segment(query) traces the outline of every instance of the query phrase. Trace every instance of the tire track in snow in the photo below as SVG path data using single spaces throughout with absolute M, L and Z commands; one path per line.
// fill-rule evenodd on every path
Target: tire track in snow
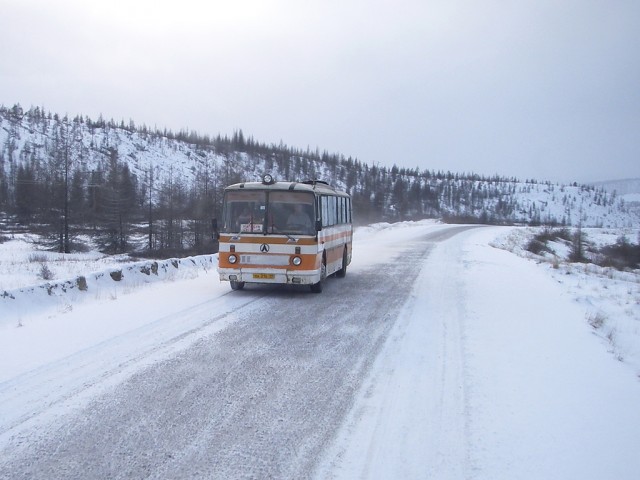
M 426 239 L 433 250 L 421 265 L 421 271 L 388 339 L 334 443 L 320 462 L 316 477 L 325 479 L 410 478 L 467 479 L 469 463 L 466 445 L 468 434 L 464 371 L 463 322 L 466 313 L 465 294 L 461 289 L 461 266 L 454 260 L 460 256 L 459 240 L 445 242 L 454 235 L 469 230 L 468 226 L 443 231 Z
M 186 346 L 203 334 L 211 334 L 209 330 L 225 328 L 232 316 L 260 298 L 249 299 L 235 298 L 226 293 L 222 296 L 165 317 L 38 368 L 1 383 L 0 390 L 0 447 L 22 430 L 46 423 L 52 416 L 58 415 L 56 407 L 65 408 L 65 403 L 73 399 L 73 404 L 79 404 L 81 398 L 89 398 L 99 391 L 114 385 L 144 366 Z

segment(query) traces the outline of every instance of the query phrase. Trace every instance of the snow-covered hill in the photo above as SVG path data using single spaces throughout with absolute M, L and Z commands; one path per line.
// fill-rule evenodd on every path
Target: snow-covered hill
M 621 200 L 625 202 L 629 210 L 636 215 L 640 215 L 640 178 L 635 178 L 631 179 L 627 179 L 610 181 L 596 182 L 593 185 L 606 191 L 612 194 L 616 194 Z
M 176 134 L 169 132 L 151 131 L 145 127 L 138 128 L 134 125 L 101 120 L 95 121 L 79 116 L 71 119 L 45 113 L 37 107 L 25 112 L 15 109 L 0 109 L 0 166 L 4 168 L 4 175 L 10 175 L 20 162 L 45 163 L 56 160 L 63 150 L 67 150 L 75 168 L 86 171 L 106 170 L 115 156 L 118 160 L 126 162 L 139 181 L 149 178 L 150 171 L 158 183 L 170 177 L 186 185 L 192 184 L 198 175 L 206 174 L 217 180 L 230 182 L 240 177 L 244 180 L 258 180 L 265 171 L 265 160 L 240 150 L 231 150 L 230 140 L 218 139 L 225 147 L 218 145 L 216 141 L 189 135 L 183 132 Z M 312 165 L 308 172 L 324 178 L 330 176 L 327 168 L 319 170 L 318 165 Z M 269 166 L 276 176 L 283 178 L 285 173 L 274 160 Z M 307 172 L 294 171 L 296 175 Z
M 185 198 L 184 205 L 171 208 L 183 211 L 186 221 L 201 197 L 208 196 L 208 209 L 215 210 L 219 206 L 221 189 L 230 183 L 258 180 L 263 172 L 270 171 L 277 179 L 298 181 L 313 178 L 322 179 L 353 194 L 356 219 L 363 223 L 428 218 L 441 218 L 488 223 L 517 223 L 579 225 L 593 227 L 626 228 L 640 225 L 640 209 L 633 198 L 625 198 L 603 186 L 571 185 L 496 177 L 487 178 L 474 175 L 369 166 L 357 160 L 327 153 L 294 150 L 283 145 L 264 146 L 237 134 L 232 139 L 203 137 L 189 132 L 171 133 L 100 119 L 96 121 L 79 116 L 72 119 L 49 114 L 36 107 L 26 111 L 15 105 L 14 108 L 0 107 L 0 212 L 10 212 L 18 208 L 17 189 L 21 185 L 48 181 L 67 164 L 86 198 L 97 181 L 97 172 L 108 172 L 114 162 L 125 162 L 135 181 L 136 191 L 133 204 L 140 207 L 139 217 L 146 211 L 142 205 L 149 202 L 148 190 L 160 192 L 152 199 L 153 207 L 161 211 L 166 198 Z M 28 166 L 31 177 L 17 181 L 21 167 Z M 199 221 L 212 215 L 200 212 Z M 165 187 L 177 190 L 163 195 Z

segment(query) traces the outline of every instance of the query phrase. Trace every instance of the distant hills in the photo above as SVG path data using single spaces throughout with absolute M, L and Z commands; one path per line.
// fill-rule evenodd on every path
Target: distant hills
M 71 118 L 32 107 L 25 111 L 19 104 L 11 107 L 0 106 L 0 231 L 19 227 L 36 231 L 63 250 L 76 248 L 81 238 L 90 237 L 106 252 L 139 251 L 206 251 L 211 248 L 211 218 L 219 216 L 223 189 L 231 183 L 258 180 L 266 170 L 281 180 L 321 179 L 353 195 L 354 217 L 360 223 L 441 217 L 448 221 L 506 224 L 516 223 L 631 228 L 640 225 L 640 212 L 624 195 L 640 191 L 640 179 L 585 185 L 566 185 L 496 176 L 485 177 L 474 174 L 412 169 L 399 166 L 386 168 L 334 153 L 296 149 L 283 144 L 269 145 L 260 143 L 238 131 L 230 137 L 200 135 L 194 132 L 151 129 L 144 125 L 78 116 Z
M 632 178 L 630 179 L 614 180 L 597 182 L 591 183 L 596 187 L 601 188 L 611 193 L 615 192 L 619 195 L 640 194 L 640 178 Z

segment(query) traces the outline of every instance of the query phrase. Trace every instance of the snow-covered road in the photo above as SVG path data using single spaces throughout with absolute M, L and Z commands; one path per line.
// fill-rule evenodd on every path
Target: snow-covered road
M 357 232 L 353 262 L 345 279 L 329 279 L 321 296 L 291 289 L 256 287 L 233 293 L 226 284 L 218 285 L 215 272 L 153 285 L 75 306 L 72 310 L 28 320 L 22 327 L 0 330 L 3 365 L 0 369 L 0 478 L 479 478 L 636 478 L 640 468 L 640 383 L 633 372 L 606 352 L 600 339 L 590 333 L 583 311 L 553 281 L 528 261 L 488 246 L 498 229 L 439 225 L 422 221 Z M 45 346 L 47 337 L 58 345 L 30 354 L 28 345 Z
M 535 264 L 489 245 L 500 228 L 469 229 L 437 245 L 425 260 L 413 290 L 331 448 L 327 450 L 319 466 L 317 478 L 346 479 L 430 478 L 439 479 L 636 479 L 640 470 L 640 383 L 634 371 L 616 359 L 587 325 L 584 309 L 565 294 L 561 286 Z

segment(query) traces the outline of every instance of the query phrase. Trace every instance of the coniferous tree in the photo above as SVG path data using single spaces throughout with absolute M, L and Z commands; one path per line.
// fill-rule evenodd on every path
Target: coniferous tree
M 69 195 L 70 213 L 71 217 L 77 225 L 81 226 L 86 223 L 87 210 L 88 206 L 85 185 L 85 173 L 77 169 L 73 172 L 72 176 Z
M 119 162 L 117 150 L 112 149 L 110 153 L 109 168 L 104 185 L 99 189 L 100 231 L 99 239 L 103 250 L 109 253 L 123 253 L 127 251 L 129 237 L 131 228 L 132 214 L 136 200 L 136 183 L 130 172 L 127 164 Z
M 28 222 L 36 212 L 36 206 L 33 201 L 38 197 L 36 191 L 37 187 L 35 175 L 29 165 L 19 165 L 17 172 L 15 192 L 15 209 L 19 219 L 22 222 Z

